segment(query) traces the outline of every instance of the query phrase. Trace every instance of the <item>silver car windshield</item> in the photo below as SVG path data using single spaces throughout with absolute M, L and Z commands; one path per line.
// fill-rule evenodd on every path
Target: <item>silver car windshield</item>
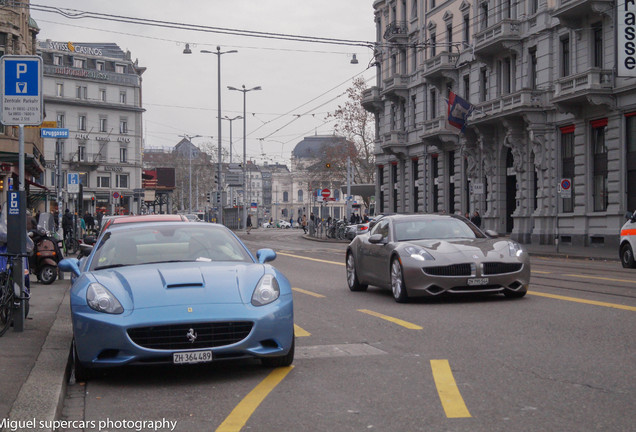
M 424 218 L 418 219 L 400 221 L 396 221 L 394 229 L 397 241 L 436 239 L 468 239 L 485 237 L 482 233 L 472 227 L 461 220 L 452 218 L 436 219 L 431 219 Z
M 254 262 L 240 243 L 228 231 L 203 224 L 158 224 L 153 226 L 147 226 L 138 225 L 133 229 L 116 230 L 106 233 L 98 245 L 91 263 L 91 270 L 164 262 L 182 262 L 193 261 L 206 262 L 217 261 Z

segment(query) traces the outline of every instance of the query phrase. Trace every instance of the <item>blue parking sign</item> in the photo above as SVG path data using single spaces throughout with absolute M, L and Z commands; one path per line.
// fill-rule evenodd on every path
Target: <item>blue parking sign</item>
M 5 55 L 0 58 L 1 74 L 1 83 L 0 87 L 2 94 L 0 99 L 1 107 L 1 122 L 6 125 L 41 125 L 43 117 L 42 77 L 43 73 L 42 60 L 40 56 L 23 56 Z

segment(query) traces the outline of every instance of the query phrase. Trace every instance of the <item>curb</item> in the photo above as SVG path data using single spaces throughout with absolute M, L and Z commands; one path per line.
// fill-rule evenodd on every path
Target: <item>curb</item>
M 10 420 L 29 422 L 21 431 L 32 431 L 53 430 L 53 422 L 58 419 L 63 404 L 68 378 L 68 365 L 69 349 L 72 338 L 72 328 L 69 304 L 71 291 L 67 289 L 58 309 L 55 320 L 49 332 L 38 356 L 36 362 L 27 379 L 21 388 L 9 414 Z M 49 427 L 37 427 L 44 424 Z

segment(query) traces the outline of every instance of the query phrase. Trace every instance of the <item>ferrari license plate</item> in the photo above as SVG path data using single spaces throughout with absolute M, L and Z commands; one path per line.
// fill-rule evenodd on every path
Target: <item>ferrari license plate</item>
M 467 280 L 467 284 L 470 286 L 477 286 L 486 285 L 489 283 L 489 279 L 487 278 L 470 278 Z
M 212 350 L 207 350 L 205 351 L 197 351 L 185 352 L 173 353 L 173 364 L 189 364 L 207 362 L 212 362 Z

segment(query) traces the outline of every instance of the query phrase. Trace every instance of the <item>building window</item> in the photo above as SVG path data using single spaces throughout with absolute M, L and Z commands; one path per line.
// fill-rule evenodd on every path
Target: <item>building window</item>
M 411 17 L 412 19 L 417 18 L 418 14 L 418 1 L 420 0 L 411 0 L 412 2 L 411 7 L 412 5 L 411 12 Z
M 100 71 L 104 71 L 105 69 L 105 63 L 102 61 L 97 61 L 96 64 L 96 70 Z
M 283 194 L 283 202 L 288 202 L 289 200 L 288 192 L 286 191 L 284 191 Z
M 120 174 L 116 175 L 116 183 L 117 181 L 116 187 L 119 188 L 128 188 L 129 186 L 128 178 L 128 174 Z
M 592 25 L 593 39 L 593 57 L 594 67 L 599 68 L 603 68 L 603 29 L 601 23 L 597 23 Z
M 488 94 L 488 77 L 487 70 L 486 68 L 482 68 L 480 72 L 480 101 L 483 102 L 487 100 Z
M 436 1 L 434 0 L 430 0 L 430 8 L 433 9 L 436 7 Z
M 97 188 L 110 188 L 110 176 L 98 176 L 97 179 Z
M 469 14 L 465 15 L 464 14 L 463 21 L 464 19 L 463 30 L 463 43 L 464 41 L 467 46 L 470 42 L 470 18 Z
M 123 147 L 121 147 L 120 150 L 120 161 L 121 163 L 125 163 L 128 161 L 127 158 L 127 148 Z
M 596 120 L 591 122 L 592 132 L 591 142 L 593 162 L 593 191 L 594 211 L 606 211 L 608 204 L 608 178 L 607 147 L 605 141 L 605 134 L 607 126 L 607 118 Z
M 107 101 L 106 100 L 106 90 L 104 89 L 99 89 L 99 100 L 103 102 Z
M 431 33 L 430 38 L 430 43 L 431 47 L 430 55 L 431 57 L 435 57 L 436 55 L 436 35 L 435 33 Z
M 81 68 L 81 69 L 85 68 L 86 60 L 84 59 L 74 58 L 73 61 L 73 67 L 77 68 Z
M 539 6 L 539 0 L 530 0 L 530 9 L 529 13 L 532 14 L 534 14 L 538 12 Z
M 297 192 L 298 200 L 298 202 L 303 202 L 303 190 L 299 189 Z
M 537 89 L 537 58 L 536 47 L 534 47 L 529 49 L 529 74 L 528 78 L 529 82 L 530 89 Z
M 573 212 L 574 192 L 574 132 L 574 125 L 561 127 L 561 173 L 563 178 L 570 179 L 571 185 L 571 198 L 562 198 L 562 204 L 563 206 L 562 211 L 565 213 L 569 213 Z
M 488 28 L 488 4 L 489 3 L 485 2 L 481 4 L 481 23 L 480 30 L 484 30 Z
M 120 134 L 126 134 L 128 133 L 127 120 L 120 120 Z
M 60 66 L 63 64 L 62 61 L 63 57 L 60 55 L 54 55 L 53 58 L 53 65 Z
M 100 118 L 99 121 L 99 132 L 107 132 L 107 119 L 105 118 Z
M 436 118 L 437 114 L 436 97 L 436 89 L 431 87 L 430 92 L 430 118 L 431 120 L 435 118 Z
M 464 98 L 467 101 L 471 100 L 470 99 L 470 77 L 469 75 L 465 75 L 463 78 Z
M 64 88 L 63 83 L 56 83 L 56 96 L 58 97 L 62 97 L 64 96 L 64 92 L 63 90 Z
M 115 66 L 115 72 L 121 74 L 125 73 L 125 65 L 117 64 Z
M 86 149 L 84 145 L 79 145 L 78 148 L 78 160 L 81 161 L 85 161 L 86 153 L 85 151 Z
M 78 130 L 81 131 L 86 131 L 86 115 L 79 115 L 78 120 Z
M 411 160 L 411 168 L 413 183 L 413 197 L 412 195 L 413 202 L 412 209 L 416 214 L 419 210 L 419 181 L 418 183 L 419 177 L 419 172 L 418 168 L 419 166 L 417 157 Z
M 57 125 L 58 128 L 64 128 L 65 126 L 65 115 L 63 114 L 58 113 L 56 117 Z
M 561 40 L 561 77 L 565 77 L 570 75 L 570 40 L 568 35 Z
M 81 184 L 85 187 L 89 187 L 89 177 L 88 173 L 84 172 L 80 172 L 79 175 L 80 184 Z
M 439 212 L 439 187 L 437 179 L 439 175 L 439 167 L 438 154 L 433 154 L 431 157 L 431 183 L 433 186 L 433 191 L 432 189 L 433 194 L 432 198 L 433 206 L 433 213 Z
M 411 100 L 411 104 L 412 116 L 411 121 L 412 119 L 412 127 L 416 129 L 417 119 L 417 106 L 416 95 L 412 95 Z
M 120 103 L 125 104 L 126 104 L 126 93 L 125 91 L 121 91 L 120 94 Z
M 81 99 L 87 99 L 87 87 L 85 86 L 77 86 L 76 89 L 76 98 Z
M 418 49 L 414 47 L 411 52 L 412 52 L 412 71 L 413 73 L 417 72 L 417 53 Z

